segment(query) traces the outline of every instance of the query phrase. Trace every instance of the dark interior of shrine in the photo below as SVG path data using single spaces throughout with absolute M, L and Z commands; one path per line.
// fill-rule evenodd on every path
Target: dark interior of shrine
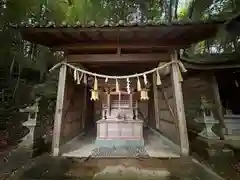
M 229 70 L 223 70 L 216 72 L 216 77 L 218 84 L 220 96 L 223 108 L 224 108 L 224 110 L 228 109 L 228 110 L 232 111 L 233 114 L 240 114 L 240 109 L 239 105 L 240 101 L 240 95 L 239 97 L 240 91 L 240 80 L 239 82 L 240 76 L 240 72 L 236 70 L 231 69 Z

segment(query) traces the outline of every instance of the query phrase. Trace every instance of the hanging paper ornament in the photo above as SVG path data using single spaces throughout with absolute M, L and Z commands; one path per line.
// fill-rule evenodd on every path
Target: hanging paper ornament
M 120 92 L 119 87 L 118 79 L 116 79 L 116 92 Z
M 156 74 L 156 85 L 158 86 L 162 84 L 159 72 L 157 69 Z
M 239 87 L 239 84 L 237 80 L 235 80 L 235 83 L 236 87 Z
M 140 99 L 143 100 L 145 99 L 144 92 L 144 90 L 141 90 L 140 93 Z
M 148 91 L 146 88 L 145 93 L 145 100 L 149 100 Z
M 105 81 L 106 84 L 108 82 L 108 78 L 106 78 Z
M 140 95 L 140 99 L 143 100 L 149 100 L 148 94 L 148 90 L 145 88 L 141 90 Z
M 148 83 L 146 74 L 143 75 L 144 80 L 144 84 L 147 85 L 147 83 Z
M 85 73 L 83 76 L 83 81 L 86 86 L 87 84 L 87 75 Z
M 77 79 L 77 71 L 78 70 L 74 69 L 74 81 L 78 80 Z
M 129 95 L 131 93 L 130 88 L 130 81 L 128 77 L 127 80 L 127 87 L 126 88 Z
M 141 83 L 139 77 L 137 77 L 137 90 L 139 93 L 142 89 L 141 88 Z
M 80 77 L 80 75 L 78 71 L 77 71 L 76 79 L 77 81 L 78 86 L 81 82 Z

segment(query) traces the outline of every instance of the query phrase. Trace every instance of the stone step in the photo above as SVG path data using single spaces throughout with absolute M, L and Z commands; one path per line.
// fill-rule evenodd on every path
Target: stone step
M 193 151 L 206 158 L 217 157 L 230 157 L 234 156 L 234 152 L 226 145 L 224 140 L 211 140 L 200 137 L 198 137 L 190 144 L 192 151 Z

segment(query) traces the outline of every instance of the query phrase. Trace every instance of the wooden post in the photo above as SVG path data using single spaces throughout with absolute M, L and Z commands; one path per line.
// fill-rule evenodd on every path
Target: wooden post
M 119 91 L 119 92 L 118 96 L 119 94 L 118 98 L 119 102 L 118 105 L 118 109 L 121 110 L 121 91 Z
M 160 123 L 159 108 L 159 101 L 158 90 L 156 84 L 156 75 L 157 74 L 153 73 L 153 90 L 154 102 L 155 118 L 156 125 L 156 129 L 159 129 Z
M 133 109 L 134 111 L 133 106 L 133 96 L 132 91 L 129 95 L 129 108 L 132 113 L 132 118 L 133 120 L 134 116 Z
M 225 125 L 223 113 L 222 109 L 222 105 L 220 97 L 219 92 L 218 84 L 216 78 L 214 74 L 212 74 L 212 88 L 213 92 L 214 100 L 216 106 L 217 107 L 213 109 L 216 109 L 217 117 L 217 118 L 219 121 L 221 127 L 220 134 L 220 138 L 224 140 L 225 139 L 224 135 L 227 131 L 226 125 Z M 223 132 L 223 130 L 224 128 L 225 132 Z
M 135 114 L 135 117 L 137 121 L 138 119 L 138 112 L 139 114 L 138 107 L 139 109 L 138 104 L 138 100 L 136 100 Z
M 63 106 L 65 89 L 66 75 L 67 66 L 64 64 L 63 64 L 60 69 L 59 76 L 58 89 L 57 96 L 56 107 L 54 123 L 53 141 L 52 147 L 53 155 L 54 156 L 58 156 L 59 154 L 59 146 L 60 142 L 61 126 L 62 122 Z
M 129 95 L 129 109 L 133 110 L 133 96 L 132 91 Z
M 171 66 L 171 72 L 172 84 L 174 93 L 174 98 L 176 110 L 177 119 L 180 141 L 181 155 L 184 156 L 188 156 L 189 154 L 189 145 L 187 131 L 186 119 L 185 116 L 183 99 L 182 88 L 180 80 L 180 77 L 178 64 L 174 63 Z M 175 51 L 171 56 L 172 61 L 176 61 L 177 59 L 177 54 Z
M 88 89 L 86 84 L 84 84 L 84 91 L 83 89 L 84 93 L 84 97 L 83 95 L 84 100 L 83 105 L 82 120 L 82 126 L 84 133 L 86 129 L 85 130 L 85 126 L 87 118 L 86 112 L 87 114 L 86 110 L 87 112 L 87 100 L 88 96 L 87 93 Z

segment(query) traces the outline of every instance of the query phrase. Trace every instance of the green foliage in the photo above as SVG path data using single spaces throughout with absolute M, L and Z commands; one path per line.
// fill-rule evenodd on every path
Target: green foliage
M 240 9 L 240 0 L 189 0 L 189 4 L 188 7 L 183 8 L 180 12 L 179 18 L 182 19 L 190 18 L 194 21 L 200 20 L 211 19 L 229 19 L 239 13 Z M 199 42 L 197 45 L 193 45 L 189 50 L 190 53 L 191 51 L 191 55 L 197 53 L 195 54 L 210 53 L 219 53 L 226 52 L 230 53 L 236 51 L 238 51 L 239 47 L 238 43 L 238 37 L 236 36 L 234 37 L 229 35 L 225 30 L 223 25 L 223 28 L 222 28 L 214 39 L 210 39 L 203 42 Z

